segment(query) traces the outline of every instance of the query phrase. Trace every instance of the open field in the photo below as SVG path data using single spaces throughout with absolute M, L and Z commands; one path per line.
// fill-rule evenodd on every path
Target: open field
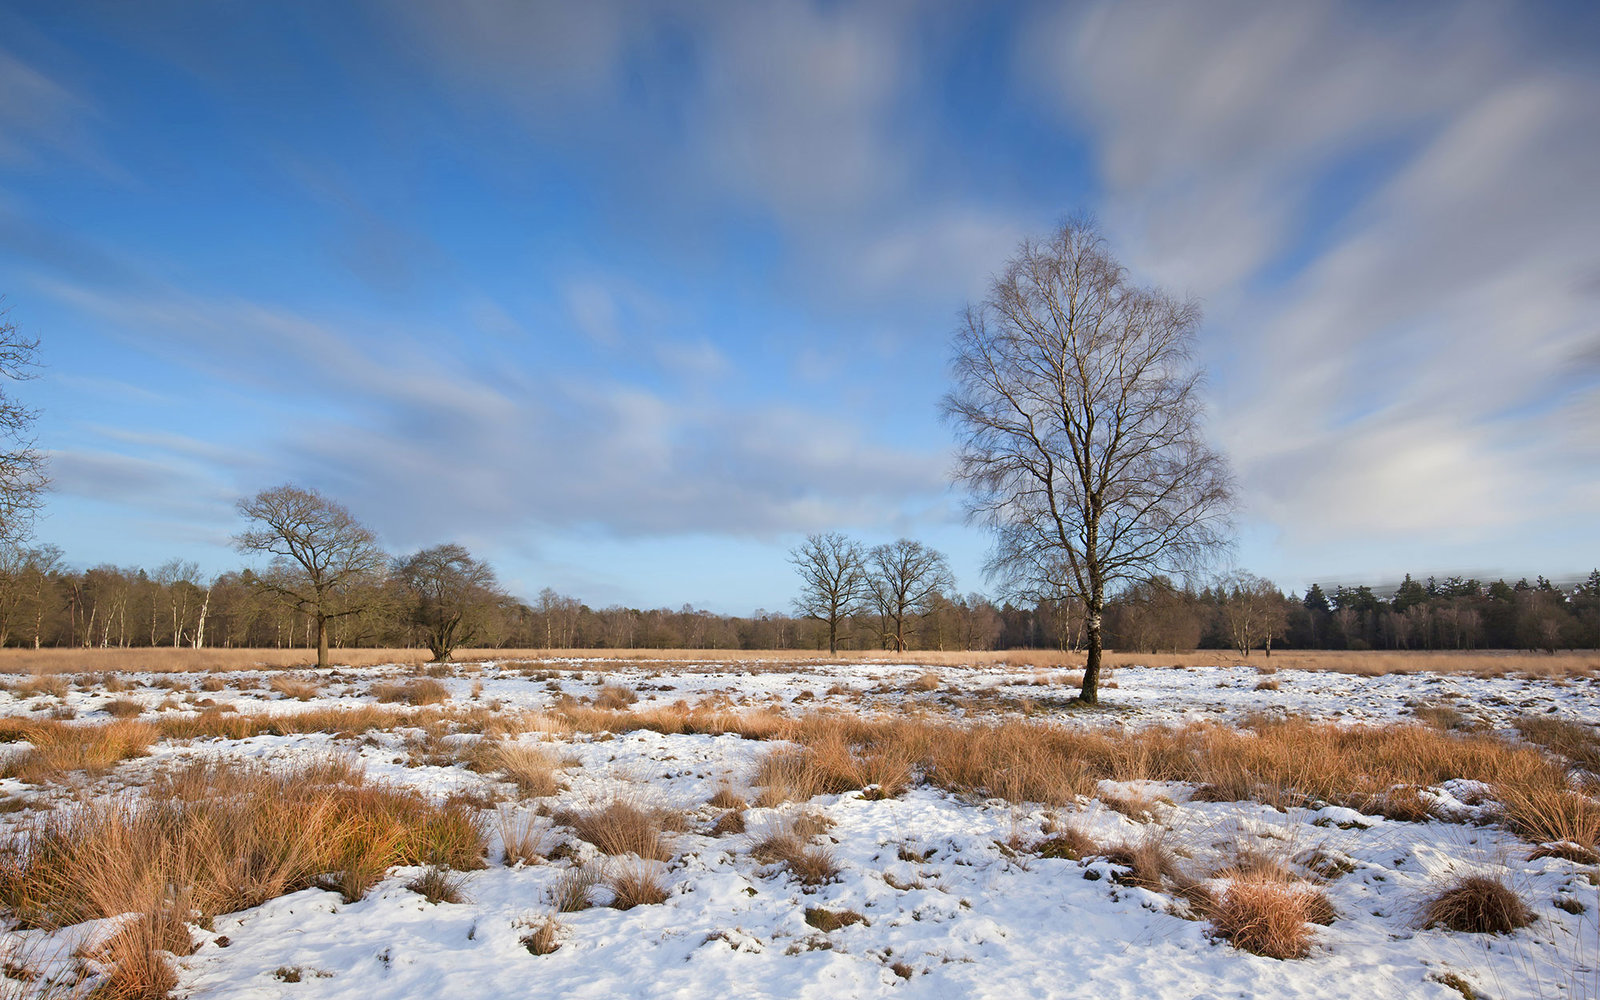
M 287 658 L 251 666 L 252 651 L 145 651 L 86 650 L 20 665 L 0 695 L 0 904 L 7 918 L 4 996 L 214 997 L 527 996 L 1181 996 L 1578 998 L 1599 996 L 1600 678 L 1584 660 L 1480 656 L 1471 668 L 1351 670 L 1323 657 L 1313 670 L 1154 658 L 1112 670 L 1100 709 L 1073 708 L 1074 661 L 1034 654 L 816 658 L 813 654 L 520 652 L 448 665 L 358 662 L 317 672 Z
M 1246 658 L 1229 651 L 1208 650 L 1189 653 L 1136 653 L 1107 651 L 1104 662 L 1111 666 L 1251 666 L 1333 671 L 1371 675 L 1422 671 L 1440 673 L 1462 672 L 1489 675 L 1522 674 L 1550 677 L 1582 675 L 1600 671 L 1600 650 L 1565 651 L 1552 654 L 1499 650 L 1442 652 L 1426 651 L 1280 651 L 1269 657 L 1258 652 Z M 1055 669 L 1082 669 L 1085 654 L 1050 650 L 959 651 L 842 651 L 834 656 L 814 650 L 595 649 L 461 649 L 454 656 L 455 661 L 556 660 L 622 661 L 672 670 L 685 662 L 758 664 L 901 664 L 934 666 L 1001 665 Z M 304 667 L 316 664 L 316 652 L 311 649 L 82 648 L 0 649 L 0 673 L 65 673 L 112 670 L 167 672 L 250 670 L 266 667 Z M 425 649 L 354 649 L 331 650 L 334 664 L 357 667 L 426 663 L 432 655 Z

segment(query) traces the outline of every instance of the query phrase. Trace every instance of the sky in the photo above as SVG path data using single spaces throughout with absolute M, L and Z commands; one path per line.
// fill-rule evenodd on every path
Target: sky
M 872 543 L 913 536 L 947 553 L 961 590 L 983 590 L 988 541 L 950 485 L 954 436 L 939 414 L 955 323 L 1019 244 L 1078 212 L 1092 213 L 1136 279 L 1200 301 L 1210 440 L 1231 459 L 1240 484 L 1239 541 L 1223 560 L 1301 592 L 1311 582 L 1383 583 L 1409 573 L 1579 577 L 1600 561 L 1600 5 L 1577 3 L 633 3 L 629 2 L 0 3 L 0 287 L 12 324 L 41 341 L 41 377 L 5 389 L 42 412 L 35 428 L 55 484 L 35 535 L 79 567 L 195 560 L 207 574 L 239 567 L 237 499 L 288 481 L 343 501 L 394 553 L 455 541 L 490 561 L 513 594 L 551 587 L 594 604 L 784 610 L 798 587 L 786 553 L 808 532 L 841 530 Z

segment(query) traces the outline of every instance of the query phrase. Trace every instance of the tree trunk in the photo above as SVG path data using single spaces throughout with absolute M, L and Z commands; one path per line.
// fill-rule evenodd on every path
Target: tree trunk
M 838 620 L 835 618 L 829 620 L 829 650 L 830 656 L 837 656 L 837 642 Z
M 1102 626 L 1100 609 L 1092 607 L 1086 614 L 1085 627 L 1087 643 L 1087 654 L 1079 700 L 1090 705 L 1098 704 L 1098 686 L 1102 657 Z
M 326 616 L 319 613 L 316 617 L 315 624 L 317 635 L 317 641 L 318 655 L 317 664 L 319 668 L 327 668 L 329 664 L 329 651 Z

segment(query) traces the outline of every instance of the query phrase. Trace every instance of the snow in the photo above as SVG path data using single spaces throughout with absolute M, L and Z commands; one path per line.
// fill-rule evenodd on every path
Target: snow
M 1583 866 L 1553 856 L 1525 862 L 1530 846 L 1487 821 L 1483 788 L 1456 781 L 1427 792 L 1452 821 L 1400 822 L 1335 806 L 1284 811 L 1253 803 L 1198 803 L 1184 784 L 1103 782 L 1100 796 L 1139 794 L 1154 802 L 1155 823 L 1139 823 L 1093 799 L 1062 810 L 974 800 L 919 786 L 894 799 L 867 800 L 858 791 L 746 814 L 750 833 L 714 837 L 707 800 L 725 783 L 746 795 L 758 760 L 775 746 L 736 736 L 627 734 L 524 735 L 576 760 L 563 774 L 569 788 L 543 805 L 579 809 L 616 799 L 686 811 L 690 830 L 672 835 L 673 859 L 662 867 L 668 900 L 623 911 L 601 906 L 559 915 L 561 948 L 548 955 L 531 955 L 521 938 L 551 911 L 551 891 L 570 861 L 506 868 L 492 833 L 488 869 L 469 874 L 464 904 L 433 904 L 404 887 L 420 869 L 395 869 L 360 902 L 309 889 L 213 921 L 195 954 L 178 960 L 181 996 L 216 998 L 526 997 L 1054 997 L 1104 1000 L 1401 997 L 1460 1000 L 1439 978 L 1451 973 L 1496 1000 L 1596 996 L 1600 902 Z M 641 709 L 724 694 L 742 704 L 984 716 L 1024 698 L 1070 725 L 1147 726 L 1205 719 L 1230 722 L 1273 710 L 1350 723 L 1408 721 L 1412 704 L 1447 704 L 1510 737 L 1515 716 L 1538 713 L 1600 723 L 1594 681 L 1414 674 L 1368 677 L 1327 672 L 1277 671 L 1278 691 L 1258 691 L 1250 668 L 1118 668 L 1100 712 L 1049 711 L 1061 689 L 1032 684 L 1042 674 L 1029 668 L 848 665 L 625 663 L 580 661 L 547 678 L 492 664 L 443 679 L 455 704 L 540 710 L 560 695 L 592 695 L 605 683 L 635 686 Z M 1137 842 L 1156 827 L 1202 878 L 1247 846 L 1289 861 L 1318 850 L 1350 870 L 1322 886 L 1340 919 L 1316 930 L 1310 956 L 1282 962 L 1235 950 L 1163 894 L 1119 884 L 1112 864 L 1039 858 L 1009 845 L 1036 842 L 1063 821 L 1106 843 Z M 316 733 L 157 744 L 149 757 L 123 763 L 102 787 L 137 786 L 154 770 L 203 754 L 289 762 L 337 751 L 360 758 L 370 777 L 410 785 L 437 797 L 481 787 L 489 779 L 458 766 L 407 766 L 403 733 L 380 732 L 352 741 Z M 1447 877 L 1480 871 L 1505 876 L 1538 915 L 1533 925 L 1506 936 L 1475 936 L 1421 928 L 1420 905 Z M 833 822 L 822 839 L 841 869 L 838 880 L 812 887 L 750 856 L 756 839 L 802 808 Z M 245 712 L 288 712 L 368 704 L 370 684 L 394 680 L 403 668 L 341 669 L 311 701 L 284 700 L 265 686 L 271 673 L 244 671 L 219 677 L 258 686 L 199 694 Z M 150 712 L 174 693 L 148 685 L 174 675 L 125 674 L 135 688 L 115 695 L 74 689 L 64 701 L 84 720 L 96 720 L 111 697 L 137 700 Z M 66 953 L 107 930 L 101 921 L 56 932 L 7 935 L 38 950 Z M 807 908 L 857 911 L 865 921 L 825 932 L 806 923 Z M 0 713 L 43 716 L 58 701 L 0 694 Z M 931 669 L 944 681 L 938 691 L 908 693 L 907 682 Z M 12 779 L 0 791 L 25 798 L 48 795 Z M 541 799 L 500 807 L 533 815 Z M 590 865 L 606 863 L 586 844 L 575 848 Z M 1582 904 L 1581 914 L 1556 907 L 1557 899 Z M 0 817 L 15 828 L 27 812 Z

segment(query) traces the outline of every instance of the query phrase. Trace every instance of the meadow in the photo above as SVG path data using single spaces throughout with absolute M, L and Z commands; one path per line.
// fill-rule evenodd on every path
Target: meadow
M 1599 995 L 1600 659 L 1592 654 L 1333 654 L 1114 656 L 1099 708 L 1075 706 L 1076 657 L 1053 653 L 845 654 L 685 651 L 467 651 L 453 664 L 427 664 L 421 650 L 338 651 L 339 666 L 316 671 L 302 650 L 37 650 L 0 656 L 0 905 L 6 918 L 0 997 L 510 996 L 976 996 L 1593 997 Z

